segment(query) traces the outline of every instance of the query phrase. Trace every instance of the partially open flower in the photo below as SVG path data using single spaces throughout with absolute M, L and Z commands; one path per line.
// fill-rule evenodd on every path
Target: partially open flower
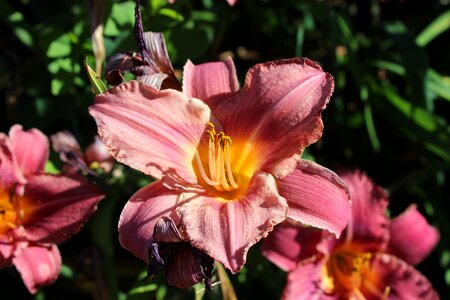
M 82 177 L 77 175 L 69 176 L 53 175 L 44 173 L 44 167 L 48 157 L 48 141 L 46 136 L 36 129 L 23 131 L 21 125 L 15 125 L 10 129 L 9 136 L 0 132 L 0 268 L 6 267 L 13 264 L 20 273 L 25 284 L 31 293 L 35 293 L 40 287 L 51 283 L 57 279 L 61 266 L 61 257 L 56 244 L 61 243 L 77 232 L 92 213 L 96 210 L 97 204 L 103 196 L 96 188 Z
M 438 242 L 439 234 L 436 229 L 428 224 L 423 216 L 412 206 L 401 215 L 390 222 L 386 214 L 388 198 L 384 191 L 378 186 L 373 184 L 367 176 L 357 171 L 340 175 L 352 191 L 352 213 L 349 225 L 339 240 L 328 234 L 312 228 L 287 223 L 279 224 L 264 242 L 262 249 L 265 256 L 281 268 L 289 272 L 288 281 L 283 294 L 283 299 L 417 299 L 439 299 L 438 295 L 428 280 L 410 265 L 418 263 L 428 255 Z
M 86 149 L 84 155 L 75 137 L 68 131 L 60 131 L 50 136 L 54 151 L 58 153 L 60 158 L 65 164 L 63 167 L 63 172 L 68 173 L 74 173 L 79 170 L 87 174 L 95 174 L 90 170 L 100 167 L 107 173 L 111 171 L 113 164 L 113 158 L 109 153 L 105 146 L 101 141 L 98 136 L 95 136 L 94 140 Z

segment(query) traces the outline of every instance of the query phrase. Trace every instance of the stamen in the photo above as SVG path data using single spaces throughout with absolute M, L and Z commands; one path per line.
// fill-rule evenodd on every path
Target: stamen
M 214 186 L 217 191 L 231 191 L 237 189 L 238 185 L 233 176 L 231 165 L 230 152 L 231 138 L 223 132 L 216 133 L 214 124 L 209 121 L 206 125 L 206 132 L 209 138 L 208 153 L 209 177 L 207 176 L 199 155 L 197 150 L 195 154 L 196 162 L 201 176 L 208 185 Z
M 225 172 L 224 160 L 223 156 L 224 154 L 224 150 L 222 149 L 219 150 L 220 164 L 219 166 L 220 170 L 220 182 L 222 186 L 226 191 L 230 191 L 234 189 L 232 188 L 231 188 L 226 179 Z
M 200 158 L 198 151 L 196 151 L 195 156 L 198 168 L 202 177 L 208 185 L 216 186 L 220 184 L 219 182 L 213 181 L 211 179 L 210 180 L 206 174 L 201 161 Z
M 227 171 L 228 179 L 230 182 L 231 186 L 235 189 L 239 188 L 238 187 L 238 186 L 234 179 L 232 172 L 230 160 L 230 150 L 231 138 L 228 137 L 227 141 L 225 143 L 225 147 L 224 151 L 226 167 Z
M 391 291 L 391 287 L 390 286 L 386 286 L 383 294 L 382 300 L 387 300 Z
M 215 155 L 216 157 L 215 150 L 214 137 L 211 137 L 209 141 L 208 159 L 209 163 L 209 171 L 211 179 L 214 181 L 217 179 L 216 176 L 216 172 Z

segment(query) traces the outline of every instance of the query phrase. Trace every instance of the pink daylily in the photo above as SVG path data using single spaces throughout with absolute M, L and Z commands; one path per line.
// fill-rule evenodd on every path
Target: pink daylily
M 365 175 L 357 171 L 341 175 L 352 193 L 352 212 L 349 225 L 339 240 L 327 233 L 313 228 L 287 222 L 279 224 L 264 242 L 262 249 L 264 255 L 282 269 L 289 272 L 287 282 L 282 299 L 405 299 L 440 299 L 426 278 L 411 266 L 420 262 L 431 252 L 439 240 L 439 234 L 435 227 L 431 227 L 413 204 L 405 212 L 391 221 L 386 215 L 388 198 L 384 191 L 376 185 Z
M 64 241 L 79 230 L 88 217 L 95 211 L 98 202 L 103 196 L 96 188 L 80 176 L 62 176 L 43 173 L 48 157 L 49 146 L 47 137 L 37 129 L 31 129 L 25 132 L 20 125 L 15 125 L 10 129 L 9 136 L 0 132 L 0 269 L 14 263 L 30 293 L 34 293 L 41 287 L 51 283 L 57 279 L 61 266 L 61 257 L 56 244 Z
M 208 63 L 196 66 L 189 61 L 184 68 L 183 92 L 171 89 L 158 90 L 136 81 L 124 83 L 98 96 L 90 111 L 97 124 L 99 136 L 117 160 L 156 178 L 156 182 L 143 188 L 133 195 L 124 208 L 119 221 L 119 237 L 121 245 L 146 262 L 155 225 L 161 217 L 170 217 L 188 242 L 220 262 L 233 272 L 239 271 L 245 263 L 248 249 L 271 231 L 274 226 L 287 218 L 328 230 L 338 236 L 347 224 L 350 209 L 348 188 L 335 173 L 315 163 L 300 159 L 303 149 L 320 138 L 323 128 L 321 113 L 328 102 L 334 87 L 333 78 L 309 59 L 287 59 L 255 65 L 248 73 L 243 88 L 239 86 L 233 61 L 229 59 L 223 62 Z

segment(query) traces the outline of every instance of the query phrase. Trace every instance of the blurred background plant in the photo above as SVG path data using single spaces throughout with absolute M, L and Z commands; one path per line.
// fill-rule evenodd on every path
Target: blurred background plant
M 141 1 L 144 30 L 163 32 L 174 68 L 180 72 L 187 59 L 199 63 L 233 57 L 242 83 L 247 69 L 256 63 L 281 58 L 305 56 L 317 61 L 335 77 L 336 85 L 334 96 L 324 115 L 325 130 L 321 141 L 311 147 L 305 156 L 331 168 L 356 167 L 366 171 L 376 182 L 387 189 L 391 197 L 390 214 L 395 216 L 413 202 L 441 232 L 441 242 L 431 256 L 417 268 L 429 278 L 444 299 L 450 294 L 450 206 L 449 200 L 450 150 L 450 6 L 448 0 L 413 1 L 387 0 L 383 1 L 241 0 L 232 8 L 223 0 L 178 0 L 172 5 L 163 0 Z M 95 124 L 88 115 L 87 108 L 94 98 L 84 66 L 86 55 L 90 65 L 100 73 L 104 58 L 116 53 L 136 49 L 133 32 L 135 1 L 94 0 L 90 1 L 4 0 L 0 2 L 1 35 L 0 40 L 0 90 L 1 94 L 0 131 L 7 132 L 12 124 L 21 123 L 25 128 L 36 127 L 48 134 L 67 129 L 75 135 L 84 150 L 95 136 Z M 60 277 L 55 284 L 43 289 L 35 296 L 29 295 L 17 274 L 7 269 L 0 271 L 0 285 L 8 299 L 202 299 L 221 299 L 222 290 L 217 284 L 211 292 L 204 293 L 201 286 L 188 290 L 179 290 L 165 286 L 162 275 L 145 282 L 145 266 L 117 243 L 117 228 L 118 215 L 131 194 L 151 179 L 124 166 L 116 165 L 110 174 L 100 173 L 96 180 L 107 194 L 94 217 L 80 233 L 60 247 L 64 266 Z M 263 259 L 257 247 L 252 247 L 247 264 L 239 274 L 229 276 L 239 299 L 278 298 L 285 283 L 285 274 Z M 60 165 L 57 154 L 53 153 L 47 169 L 55 171 Z M 226 299 L 233 299 L 233 294 L 228 291 Z

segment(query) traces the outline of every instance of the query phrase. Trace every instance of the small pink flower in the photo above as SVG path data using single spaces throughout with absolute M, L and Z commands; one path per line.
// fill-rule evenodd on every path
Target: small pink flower
M 427 223 L 424 217 L 417 211 L 415 206 L 411 206 L 402 214 L 391 221 L 386 215 L 388 197 L 381 188 L 373 184 L 367 176 L 357 171 L 341 175 L 352 193 L 352 213 L 348 227 L 339 240 L 327 233 L 308 227 L 304 227 L 285 222 L 276 227 L 274 231 L 264 242 L 262 249 L 265 256 L 282 269 L 289 272 L 287 282 L 282 299 L 432 299 L 439 298 L 429 281 L 409 264 L 418 264 L 430 253 L 439 240 L 439 232 Z
M 44 167 L 48 157 L 48 141 L 46 136 L 36 129 L 23 131 L 21 125 L 15 125 L 10 129 L 9 136 L 0 132 L 0 268 L 14 264 L 20 273 L 25 284 L 30 292 L 35 293 L 38 288 L 51 283 L 57 279 L 61 266 L 61 257 L 56 244 L 64 241 L 79 230 L 88 217 L 95 211 L 98 202 L 103 196 L 98 190 L 83 178 L 78 176 L 64 176 L 52 175 L 44 173 Z
M 303 149 L 320 138 L 323 128 L 321 113 L 328 102 L 334 87 L 333 78 L 309 59 L 287 59 L 256 65 L 248 73 L 243 87 L 239 89 L 233 60 L 195 66 L 189 60 L 184 69 L 183 93 L 172 89 L 158 90 L 135 81 L 122 84 L 96 97 L 96 101 L 89 111 L 96 121 L 100 138 L 117 160 L 158 179 L 155 183 L 141 189 L 126 204 L 119 221 L 119 238 L 122 245 L 146 262 L 155 225 L 161 217 L 169 216 L 189 243 L 222 263 L 233 272 L 240 270 L 245 263 L 248 249 L 271 231 L 274 226 L 287 218 L 329 230 L 338 236 L 346 225 L 350 211 L 348 189 L 335 173 L 315 163 L 300 159 Z

